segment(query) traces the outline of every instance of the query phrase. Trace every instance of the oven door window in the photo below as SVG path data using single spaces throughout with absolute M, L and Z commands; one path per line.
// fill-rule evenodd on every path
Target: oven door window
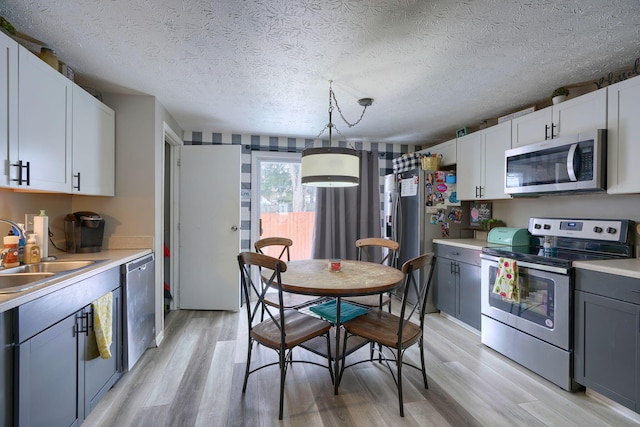
M 555 296 L 555 284 L 553 280 L 525 273 L 521 268 L 519 271 L 520 303 L 505 299 L 492 291 L 497 275 L 497 266 L 491 266 L 489 270 L 489 304 L 493 308 L 527 320 L 534 323 L 549 329 L 553 329 L 555 324 L 554 320 L 555 312 L 554 306 Z

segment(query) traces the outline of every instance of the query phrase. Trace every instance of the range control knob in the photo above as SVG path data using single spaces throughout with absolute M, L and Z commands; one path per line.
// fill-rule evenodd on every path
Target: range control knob
M 596 233 L 600 233 L 604 230 L 601 227 L 597 226 L 596 225 L 593 229 L 594 232 Z
M 607 233 L 611 234 L 615 234 L 617 233 L 617 229 L 613 227 L 608 227 L 606 231 Z
M 536 229 L 540 229 L 541 227 L 541 225 L 536 223 L 535 225 L 534 223 L 534 228 Z
M 549 224 L 545 224 L 544 227 L 545 230 L 547 230 L 551 229 L 551 226 Z

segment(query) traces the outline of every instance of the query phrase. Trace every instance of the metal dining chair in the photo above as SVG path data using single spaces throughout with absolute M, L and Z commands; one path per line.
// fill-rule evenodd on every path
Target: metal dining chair
M 397 267 L 397 255 L 399 248 L 399 243 L 390 239 L 378 238 L 364 238 L 356 241 L 356 246 L 358 250 L 358 260 L 372 262 L 376 262 L 394 267 Z M 343 300 L 360 305 L 367 308 L 381 308 L 388 305 L 388 311 L 391 312 L 391 297 L 390 292 L 376 295 L 351 297 L 344 297 Z
M 334 377 L 331 358 L 327 358 L 327 367 L 311 360 L 294 360 L 292 356 L 292 349 L 314 338 L 324 336 L 327 343 L 327 354 L 331 354 L 331 348 L 329 334 L 332 324 L 326 321 L 293 309 L 284 309 L 283 294 L 281 283 L 281 273 L 286 271 L 287 267 L 285 262 L 276 258 L 252 252 L 243 252 L 238 255 L 238 262 L 241 274 L 241 280 L 242 292 L 247 301 L 246 306 L 248 329 L 248 350 L 244 381 L 242 391 L 245 394 L 249 375 L 268 366 L 278 365 L 280 370 L 279 419 L 283 419 L 284 389 L 285 380 L 288 364 L 297 363 L 306 363 L 328 368 L 333 383 Z M 256 342 L 277 352 L 278 356 L 278 362 L 267 363 L 251 368 L 251 359 L 253 346 Z M 277 290 L 278 308 L 266 306 L 265 298 L 267 286 Z M 272 272 L 267 279 L 260 279 L 260 283 L 254 283 L 250 269 L 252 265 L 264 272 L 264 268 Z M 266 319 L 259 320 L 257 314 L 263 311 L 267 313 Z M 250 296 L 254 292 L 257 296 L 255 303 L 251 303 Z
M 346 368 L 361 363 L 373 361 L 373 356 L 368 359 L 358 361 L 347 365 L 345 351 L 349 339 L 355 337 L 361 337 L 382 347 L 379 352 L 390 371 L 397 386 L 400 414 L 404 418 L 404 412 L 402 388 L 402 366 L 406 365 L 421 370 L 425 389 L 428 389 L 428 385 L 425 367 L 423 337 L 427 298 L 433 274 L 435 262 L 435 257 L 433 253 L 427 253 L 405 262 L 402 267 L 402 271 L 405 275 L 401 306 L 399 315 L 389 313 L 381 309 L 370 310 L 367 314 L 358 317 L 343 324 L 345 332 L 342 348 L 342 365 L 337 381 L 339 382 Z M 403 359 L 405 350 L 417 343 L 420 350 L 420 367 L 413 365 Z M 415 305 L 408 303 L 409 292 L 415 292 L 419 299 Z M 421 269 L 429 269 L 423 273 L 424 282 L 420 285 L 418 279 Z M 398 370 L 394 373 L 390 362 L 395 363 Z M 418 318 L 412 319 L 416 313 Z M 388 353 L 382 350 L 388 348 Z
M 265 252 L 270 252 L 270 255 L 285 261 L 290 261 L 290 248 L 293 244 L 292 240 L 288 238 L 278 237 L 269 237 L 258 240 L 253 244 L 256 252 L 262 254 L 268 254 Z M 280 303 L 284 304 L 284 308 L 288 308 L 299 309 L 325 300 L 323 298 L 283 292 L 282 302 L 279 301 L 277 296 L 272 293 L 268 293 L 265 297 L 265 303 L 273 307 L 278 307 Z

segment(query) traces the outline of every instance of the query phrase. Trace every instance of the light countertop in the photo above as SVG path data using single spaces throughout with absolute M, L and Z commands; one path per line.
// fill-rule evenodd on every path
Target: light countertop
M 0 294 L 0 313 L 11 309 L 76 283 L 87 278 L 120 265 L 136 259 L 152 252 L 150 249 L 119 249 L 115 250 L 106 250 L 96 253 L 70 254 L 62 252 L 49 253 L 55 255 L 58 260 L 105 260 L 105 261 L 60 277 L 52 279 L 40 285 L 22 292 L 5 294 Z
M 440 244 L 459 247 L 476 250 L 480 250 L 484 247 L 489 246 L 486 240 L 477 239 L 469 238 L 463 239 L 434 239 L 431 241 L 435 244 Z
M 633 258 L 629 258 L 625 259 L 608 260 L 590 261 L 575 261 L 572 265 L 576 268 L 623 276 L 640 279 L 640 260 Z

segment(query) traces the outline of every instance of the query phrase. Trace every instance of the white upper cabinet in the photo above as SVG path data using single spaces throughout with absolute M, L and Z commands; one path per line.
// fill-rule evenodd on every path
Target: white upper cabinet
M 504 193 L 505 165 L 504 154 L 506 150 L 511 148 L 511 122 L 507 121 L 483 130 L 461 137 L 457 139 L 457 196 L 458 200 L 505 199 L 512 198 Z
M 557 128 L 554 137 L 574 135 L 586 131 L 607 128 L 607 88 L 603 88 L 569 100 L 553 106 L 553 121 Z
M 72 82 L 20 45 L 18 51 L 18 145 L 17 160 L 23 164 L 22 183 L 12 181 L 11 186 L 28 189 L 57 192 L 70 192 L 71 184 L 71 151 L 69 142 L 71 126 L 71 92 Z M 18 173 L 14 170 L 12 176 Z
M 512 147 L 517 147 L 539 142 L 549 139 L 551 132 L 550 128 L 553 116 L 552 107 L 548 107 L 516 118 L 512 119 Z
M 3 166 L 0 172 L 0 187 L 50 192 L 110 196 L 114 196 L 115 180 L 115 123 L 114 112 L 5 34 L 0 33 L 0 95 L 0 149 L 2 153 Z
M 508 121 L 503 123 L 487 128 L 482 131 L 483 142 L 482 163 L 484 166 L 484 179 L 483 183 L 484 189 L 482 195 L 484 199 L 508 199 L 512 197 L 505 193 L 505 151 L 512 148 L 511 137 L 512 133 L 511 122 Z
M 0 170 L 0 187 L 7 186 L 10 184 L 10 175 L 12 159 L 10 153 L 16 150 L 17 138 L 17 111 L 18 107 L 17 88 L 18 44 L 11 38 L 0 31 L 0 140 L 0 144 L 2 167 Z
M 482 131 L 479 131 L 457 138 L 457 164 L 456 168 L 457 182 L 456 190 L 458 200 L 475 200 L 480 198 L 482 170 L 481 162 L 482 144 Z
M 435 153 L 442 156 L 441 162 L 441 166 L 446 166 L 455 165 L 457 161 L 457 142 L 455 138 L 454 139 L 444 142 L 432 147 L 428 151 Z
M 586 94 L 514 119 L 512 121 L 512 146 L 517 147 L 539 142 L 549 139 L 576 134 L 584 131 L 607 128 L 607 87 Z
M 607 180 L 608 188 L 607 192 L 611 194 L 640 193 L 640 169 L 638 161 L 640 157 L 640 77 L 635 77 L 608 87 L 608 126 L 607 139 L 608 153 Z
M 73 172 L 71 193 L 76 194 L 114 196 L 115 186 L 115 112 L 74 83 L 73 87 L 72 152 L 72 165 Z

